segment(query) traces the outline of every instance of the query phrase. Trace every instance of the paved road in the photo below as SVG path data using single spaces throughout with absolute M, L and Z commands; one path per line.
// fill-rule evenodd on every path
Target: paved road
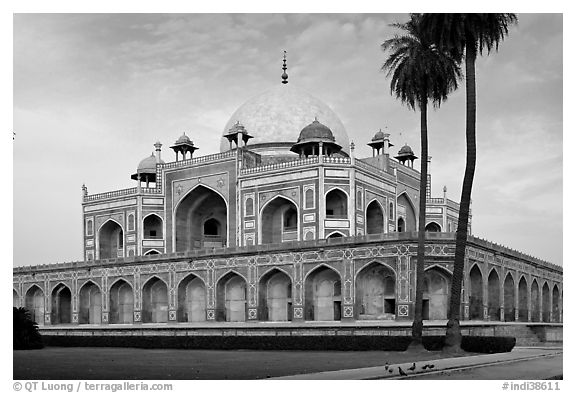
M 563 361 L 563 354 L 552 357 L 542 357 L 534 359 L 509 363 L 492 365 L 462 370 L 447 370 L 434 374 L 426 374 L 405 379 L 432 380 L 457 380 L 461 379 L 466 380 L 476 379 L 485 380 L 503 380 L 507 381 L 514 380 L 541 380 L 563 375 L 563 371 L 562 367 Z

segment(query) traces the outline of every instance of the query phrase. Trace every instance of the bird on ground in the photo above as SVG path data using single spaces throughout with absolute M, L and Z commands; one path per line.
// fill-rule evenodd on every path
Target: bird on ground
M 428 368 L 429 366 L 430 365 L 425 365 L 420 368 L 423 370 L 424 370 Z
M 409 368 L 407 369 L 410 371 L 414 371 L 416 369 L 416 365 L 414 362 L 413 365 Z
M 402 376 L 406 376 L 407 374 L 400 368 L 402 367 L 398 367 L 399 374 Z
M 388 370 L 389 366 L 388 362 L 387 361 L 384 367 L 385 367 L 385 370 Z
M 431 365 L 429 365 L 430 370 L 431 369 L 435 367 L 432 363 Z

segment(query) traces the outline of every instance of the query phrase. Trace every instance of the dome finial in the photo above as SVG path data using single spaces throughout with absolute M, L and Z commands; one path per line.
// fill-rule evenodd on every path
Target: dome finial
M 282 78 L 282 84 L 287 84 L 288 82 L 288 75 L 286 72 L 287 68 L 286 61 L 286 53 L 287 53 L 284 49 L 283 64 L 283 68 L 282 66 L 283 71 Z

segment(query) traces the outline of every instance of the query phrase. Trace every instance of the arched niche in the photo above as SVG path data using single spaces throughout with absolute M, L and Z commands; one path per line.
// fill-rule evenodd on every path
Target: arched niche
M 305 280 L 305 318 L 308 320 L 325 321 L 336 320 L 341 320 L 341 282 L 340 275 L 334 270 L 323 265 L 318 267 L 307 276 Z
M 102 293 L 99 288 L 95 283 L 88 281 L 81 288 L 79 292 L 79 311 L 78 320 L 79 324 L 100 324 L 102 321 Z
M 290 277 L 285 273 L 277 268 L 272 270 L 263 275 L 259 283 L 259 319 L 271 321 L 286 321 L 291 320 L 292 310 L 292 283 Z
M 193 274 L 189 274 L 178 284 L 178 303 L 177 320 L 180 322 L 199 322 L 206 321 L 206 289 L 203 281 L 197 276 Z
M 360 270 L 356 276 L 355 289 L 356 310 L 358 319 L 367 320 L 395 319 L 396 297 L 396 277 L 394 271 L 389 267 L 377 262 L 372 262 Z
M 124 234 L 121 226 L 115 221 L 109 220 L 99 228 L 99 237 L 98 235 L 99 258 L 104 259 L 115 258 L 123 256 L 124 240 Z
M 168 321 L 168 292 L 166 283 L 157 277 L 153 277 L 144 284 L 142 291 L 142 323 L 163 323 Z
M 291 201 L 286 198 L 278 196 L 268 202 L 262 210 L 261 217 L 261 244 L 281 243 L 287 241 L 298 240 L 299 227 L 298 212 L 297 206 Z
M 129 283 L 124 280 L 120 279 L 111 286 L 109 293 L 110 300 L 109 321 L 110 324 L 129 324 L 133 323 L 134 303 L 134 297 L 132 288 Z
M 424 280 L 423 303 L 423 318 L 433 320 L 442 320 L 447 319 L 448 314 L 450 287 L 451 289 L 451 277 L 447 272 L 442 269 L 434 267 L 425 271 Z
M 235 272 L 229 272 L 218 281 L 216 291 L 216 303 L 217 307 L 216 312 L 216 319 L 220 321 L 233 322 L 242 322 L 246 320 L 246 310 L 247 288 L 246 282 L 244 278 Z
M 25 303 L 24 307 L 30 312 L 32 319 L 39 325 L 44 325 L 45 301 L 44 292 L 37 285 L 33 285 L 26 292 L 24 301 Z
M 71 302 L 72 298 L 70 289 L 65 285 L 63 283 L 59 283 L 52 291 L 52 313 L 51 318 L 52 324 L 67 324 L 71 323 L 72 318 L 71 317 L 72 311 Z
M 380 204 L 375 200 L 374 200 L 368 204 L 366 211 L 366 232 L 368 235 L 375 234 L 380 234 L 385 232 L 384 227 L 384 211 Z

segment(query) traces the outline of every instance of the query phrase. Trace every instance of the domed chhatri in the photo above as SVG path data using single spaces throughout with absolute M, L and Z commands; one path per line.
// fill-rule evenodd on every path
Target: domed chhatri
M 198 149 L 191 140 L 184 132 L 182 136 L 181 135 L 172 147 L 171 145 L 171 149 L 173 149 L 176 155 L 176 161 L 178 161 L 179 153 L 182 155 L 182 159 L 185 160 L 188 152 L 190 153 L 190 160 L 193 156 L 193 153 Z
M 301 130 L 297 143 L 292 146 L 291 151 L 300 154 L 301 156 L 316 155 L 319 153 L 323 155 L 325 154 L 329 156 L 340 151 L 342 147 L 336 143 L 332 131 L 328 127 L 321 123 L 315 117 L 315 120 Z
M 372 147 L 373 153 L 373 157 L 380 154 L 381 149 L 383 155 L 387 155 L 389 147 L 395 146 L 389 141 L 390 134 L 384 132 L 380 129 L 374 136 L 371 141 L 371 142 L 366 145 Z
M 385 136 L 385 134 L 381 131 L 383 130 L 379 130 L 374 136 L 372 139 L 372 141 L 377 141 L 384 140 Z
M 131 179 L 145 181 L 148 185 L 148 183 L 156 181 L 156 166 L 158 163 L 162 164 L 165 162 L 157 157 L 152 153 L 151 155 L 143 159 L 138 165 L 137 170 L 135 174 L 131 175 Z
M 412 149 L 409 145 L 405 144 L 399 151 L 397 156 L 395 157 L 398 161 L 404 165 L 408 162 L 408 166 L 413 167 L 413 161 L 419 158 L 414 155 L 414 153 Z
M 238 121 L 227 131 L 229 132 L 223 136 L 229 141 L 231 151 L 233 148 L 233 141 L 239 148 L 242 140 L 244 142 L 244 146 L 248 145 L 247 144 L 249 139 L 254 138 L 248 132 L 244 126 Z
M 238 120 L 250 133 L 254 137 L 250 149 L 261 154 L 268 155 L 291 154 L 287 153 L 296 141 L 300 130 L 310 124 L 310 120 L 318 117 L 332 132 L 336 143 L 343 146 L 343 150 L 347 155 L 349 151 L 349 139 L 344 126 L 338 117 L 324 102 L 291 84 L 279 84 L 249 100 L 237 109 L 225 126 L 223 136 L 227 135 L 229 131 Z M 220 151 L 224 152 L 230 149 L 228 140 L 222 138 Z

